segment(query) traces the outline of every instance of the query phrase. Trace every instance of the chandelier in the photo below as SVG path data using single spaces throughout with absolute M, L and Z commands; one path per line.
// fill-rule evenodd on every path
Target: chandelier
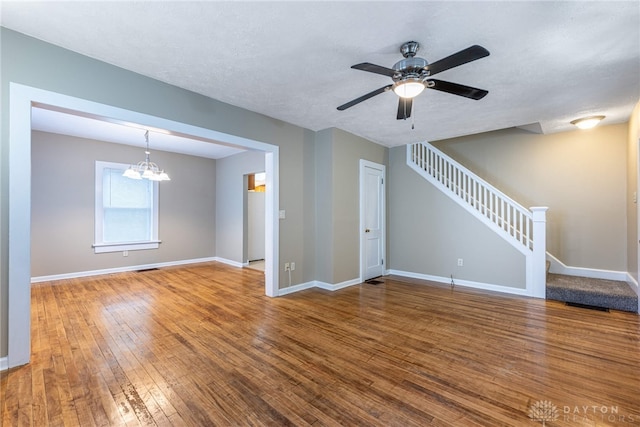
M 146 157 L 144 161 L 138 162 L 135 166 L 131 165 L 123 174 L 123 176 L 133 179 L 140 179 L 144 178 L 153 181 L 169 181 L 170 179 L 167 173 L 162 170 L 154 163 L 150 161 L 149 138 L 149 132 L 147 129 L 145 133 L 146 147 L 146 152 L 145 150 Z

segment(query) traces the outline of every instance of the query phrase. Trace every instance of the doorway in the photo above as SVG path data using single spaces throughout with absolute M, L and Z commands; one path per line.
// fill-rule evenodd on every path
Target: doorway
M 385 166 L 365 160 L 360 160 L 360 264 L 361 282 L 384 275 L 385 270 L 386 246 L 386 204 L 385 179 Z
M 266 176 L 264 172 L 260 172 L 246 175 L 246 209 L 245 217 L 246 225 L 245 230 L 246 236 L 245 263 L 251 268 L 264 271 L 265 251 L 265 205 L 266 183 Z
M 278 205 L 279 147 L 269 144 L 174 121 L 23 85 L 11 82 L 10 87 L 9 148 L 9 241 L 8 284 L 9 288 L 8 331 L 8 352 L 7 363 L 10 368 L 28 363 L 30 359 L 31 340 L 30 321 L 31 310 L 30 289 L 31 271 L 30 267 L 31 157 L 31 106 L 41 105 L 62 110 L 82 112 L 95 117 L 109 118 L 124 123 L 134 123 L 165 130 L 182 135 L 188 135 L 264 152 L 267 189 L 265 196 L 265 238 L 268 243 L 265 248 L 266 269 L 265 274 L 265 295 L 273 297 L 278 296 L 278 268 L 279 240 Z

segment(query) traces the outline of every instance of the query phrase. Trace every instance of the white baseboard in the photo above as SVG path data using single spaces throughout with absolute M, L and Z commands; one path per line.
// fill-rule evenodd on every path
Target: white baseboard
M 526 289 L 520 288 L 516 288 L 500 285 L 477 282 L 453 278 L 455 286 L 459 286 L 504 293 L 526 296 L 529 296 Z M 449 284 L 451 283 L 451 277 L 434 276 L 432 275 L 395 270 L 388 270 L 388 274 L 404 277 Z
M 567 266 L 554 256 L 548 252 L 546 254 L 546 258 L 550 263 L 550 267 L 549 272 L 555 274 L 561 274 L 571 276 L 587 277 L 590 278 L 611 280 L 628 282 L 628 279 L 632 277 L 627 272 L 588 268 Z
M 362 283 L 362 281 L 358 278 L 343 282 L 336 284 L 330 284 L 325 282 L 317 281 L 312 281 L 280 289 L 279 288 L 278 296 L 281 296 L 293 293 L 312 288 L 318 288 L 331 291 L 334 291 Z
M 317 287 L 316 283 L 318 283 L 315 281 L 312 281 L 308 282 L 279 289 L 278 294 L 278 296 L 281 296 L 301 291 L 312 288 Z
M 362 281 L 358 278 L 335 284 L 331 284 L 323 282 L 316 281 L 316 286 L 322 289 L 333 291 L 339 290 L 347 287 L 362 283 Z
M 241 262 L 239 262 L 223 258 L 217 257 L 215 257 L 211 260 L 219 262 L 235 267 L 239 268 L 243 268 L 245 265 Z
M 4 371 L 8 369 L 8 357 L 4 357 L 0 358 L 0 371 Z
M 121 267 L 88 271 L 68 273 L 54 275 L 31 277 L 31 283 L 60 280 L 67 279 L 109 274 L 147 269 L 152 268 L 157 268 L 182 265 L 214 261 L 225 262 L 215 257 L 208 258 L 204 258 L 158 263 Z

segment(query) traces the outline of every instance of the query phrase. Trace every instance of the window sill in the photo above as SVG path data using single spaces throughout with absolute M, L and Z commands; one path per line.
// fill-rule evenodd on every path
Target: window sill
M 158 241 L 138 242 L 122 242 L 114 244 L 107 243 L 93 244 L 94 253 L 105 253 L 114 252 L 139 250 L 158 249 L 161 241 L 157 240 Z

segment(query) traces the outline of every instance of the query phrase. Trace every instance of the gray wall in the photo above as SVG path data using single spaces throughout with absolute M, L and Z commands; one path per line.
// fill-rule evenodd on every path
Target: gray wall
M 569 266 L 619 271 L 627 271 L 627 224 L 626 211 L 627 163 L 627 123 L 597 127 L 588 131 L 579 130 L 547 135 L 535 134 L 515 129 L 509 129 L 435 142 L 436 146 L 525 206 L 548 206 L 547 219 L 547 251 Z
M 318 272 L 318 280 L 332 284 L 337 284 L 360 277 L 359 265 L 360 261 L 359 256 L 359 160 L 363 159 L 384 165 L 388 165 L 388 149 L 364 139 L 337 129 L 328 129 L 317 134 L 316 145 L 316 157 L 317 233 L 317 245 L 316 249 Z
M 246 192 L 245 179 L 246 174 L 261 172 L 265 171 L 265 153 L 249 151 L 217 160 L 216 179 L 216 238 L 215 244 L 216 248 L 216 256 L 240 263 L 244 263 L 243 253 L 245 238 L 244 234 L 245 204 L 246 200 L 244 196 Z
M 332 183 L 333 167 L 333 129 L 327 129 L 317 133 L 315 144 L 315 160 L 316 164 L 315 173 L 315 188 L 316 198 L 315 202 L 316 220 L 316 262 L 317 280 L 327 283 L 333 283 L 333 257 L 331 251 L 333 247 L 333 235 L 332 231 L 333 211 Z
M 388 236 L 389 268 L 396 270 L 437 276 L 458 279 L 524 289 L 526 284 L 524 274 L 525 256 L 421 177 L 406 165 L 406 146 L 391 148 L 389 156 L 388 193 L 389 219 Z M 458 257 L 464 260 L 463 268 L 457 266 Z
M 215 183 L 216 167 L 215 160 L 159 151 L 152 151 L 153 160 L 170 173 L 172 181 L 159 183 L 159 236 L 162 243 L 156 250 L 129 251 L 129 257 L 123 257 L 121 252 L 95 254 L 92 247 L 94 238 L 95 160 L 125 163 L 134 163 L 144 158 L 144 149 L 117 144 L 34 131 L 32 135 L 32 185 L 31 250 L 32 256 L 31 275 L 35 277 L 137 265 L 212 257 L 215 255 Z

